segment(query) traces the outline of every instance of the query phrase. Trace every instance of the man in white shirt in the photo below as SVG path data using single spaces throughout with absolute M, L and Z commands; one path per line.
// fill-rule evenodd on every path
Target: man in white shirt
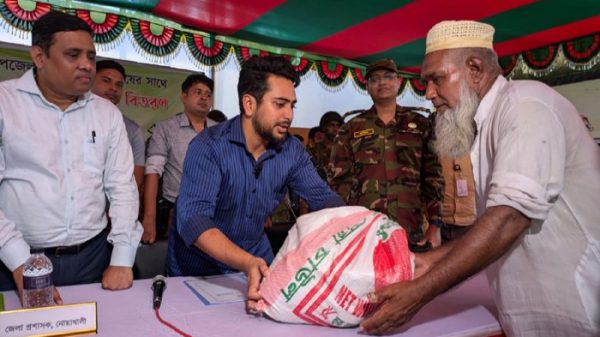
M 90 90 L 95 74 L 95 50 L 90 27 L 81 19 L 61 12 L 50 12 L 35 22 L 32 32 L 31 56 L 35 67 L 20 78 L 0 83 L 0 261 L 0 289 L 22 289 L 22 266 L 29 256 L 31 247 L 42 248 L 54 265 L 53 277 L 55 285 L 101 282 L 104 288 L 116 290 L 130 287 L 133 279 L 132 267 L 142 230 L 136 219 L 139 202 L 134 179 L 132 154 L 121 114 L 111 102 L 92 94 Z M 107 229 L 106 198 L 110 204 L 111 229 Z
M 375 301 L 384 302 L 378 311 L 361 325 L 365 331 L 377 334 L 391 330 L 407 321 L 426 303 L 439 294 L 486 267 L 491 289 L 496 301 L 500 321 L 506 336 L 561 336 L 600 336 L 600 208 L 597 201 L 600 191 L 600 150 L 588 133 L 575 107 L 550 87 L 535 81 L 508 81 L 503 77 L 492 47 L 494 27 L 474 21 L 446 21 L 436 25 L 428 32 L 426 53 L 421 74 L 427 86 L 426 95 L 437 109 L 436 128 L 439 154 L 455 158 L 470 151 L 476 187 L 478 217 L 471 229 L 462 237 L 426 254 L 421 254 L 417 260 L 417 278 L 413 281 L 392 285 L 373 295 Z

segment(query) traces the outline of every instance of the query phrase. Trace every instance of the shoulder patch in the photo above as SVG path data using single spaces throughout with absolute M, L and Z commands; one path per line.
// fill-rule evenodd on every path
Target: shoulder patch
M 359 138 L 367 136 L 372 135 L 376 132 L 375 131 L 373 128 L 368 128 L 370 129 L 366 129 L 354 132 L 353 136 L 355 137 L 353 138 Z

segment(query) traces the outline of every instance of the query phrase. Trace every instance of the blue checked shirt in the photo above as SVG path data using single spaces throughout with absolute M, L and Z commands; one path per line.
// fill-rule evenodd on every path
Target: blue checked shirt
M 167 268 L 169 276 L 196 275 L 207 275 L 234 272 L 231 268 L 213 259 L 194 246 L 196 239 L 208 229 L 217 228 L 241 248 L 256 256 L 261 257 L 269 264 L 273 258 L 273 252 L 264 230 L 264 223 L 283 199 L 289 188 L 306 201 L 312 210 L 345 205 L 342 199 L 330 189 L 318 174 L 303 145 L 294 137 L 289 137 L 276 148 L 270 148 L 256 161 L 247 150 L 239 116 L 228 121 L 207 129 L 192 140 L 186 155 L 179 196 L 176 203 L 176 220 L 170 233 L 167 261 Z

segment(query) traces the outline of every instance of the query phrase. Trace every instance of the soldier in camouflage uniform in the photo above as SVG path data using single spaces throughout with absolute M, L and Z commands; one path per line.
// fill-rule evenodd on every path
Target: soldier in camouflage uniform
M 396 98 L 400 83 L 396 66 L 392 60 L 383 60 L 372 63 L 367 69 L 368 91 L 375 104 L 368 110 L 362 112 L 342 126 L 335 141 L 329 165 L 329 182 L 333 189 L 350 205 L 361 205 L 386 214 L 405 228 L 413 250 L 418 250 L 425 240 L 429 241 L 435 246 L 440 245 L 439 228 L 442 224 L 442 209 L 444 182 L 440 163 L 434 149 L 434 132 L 432 120 L 417 112 L 418 108 L 406 108 L 396 105 Z M 431 224 L 425 233 L 424 217 Z
M 336 136 L 339 129 L 343 122 L 342 116 L 338 113 L 334 111 L 328 111 L 321 117 L 319 126 L 325 136 L 321 142 L 314 144 L 314 146 L 308 148 L 313 160 L 313 162 L 320 176 L 325 180 L 327 179 L 327 169 L 335 136 Z

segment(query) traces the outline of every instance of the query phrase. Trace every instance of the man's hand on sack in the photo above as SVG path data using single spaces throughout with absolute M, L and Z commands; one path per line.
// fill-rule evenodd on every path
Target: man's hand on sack
M 414 260 L 415 267 L 413 280 L 390 285 L 377 292 L 369 294 L 369 299 L 374 303 L 383 303 L 377 311 L 369 318 L 361 323 L 361 329 L 367 333 L 377 335 L 391 332 L 410 320 L 427 301 L 423 299 L 425 292 L 423 292 L 422 281 L 416 279 L 428 272 L 434 262 L 434 254 L 429 253 L 414 253 Z
M 268 277 L 270 273 L 268 266 L 263 259 L 258 257 L 253 256 L 247 260 L 247 261 L 244 265 L 242 271 L 246 274 L 248 281 L 248 300 L 246 305 L 246 309 L 248 313 L 253 314 L 257 313 L 257 303 L 262 297 L 259 292 L 260 282 L 261 284 L 262 279 Z
M 410 320 L 428 301 L 426 287 L 421 280 L 413 280 L 393 284 L 385 287 L 379 291 L 369 294 L 369 299 L 374 303 L 381 303 L 379 309 L 370 317 L 361 323 L 361 329 L 368 334 L 379 335 L 389 333 L 396 329 Z

